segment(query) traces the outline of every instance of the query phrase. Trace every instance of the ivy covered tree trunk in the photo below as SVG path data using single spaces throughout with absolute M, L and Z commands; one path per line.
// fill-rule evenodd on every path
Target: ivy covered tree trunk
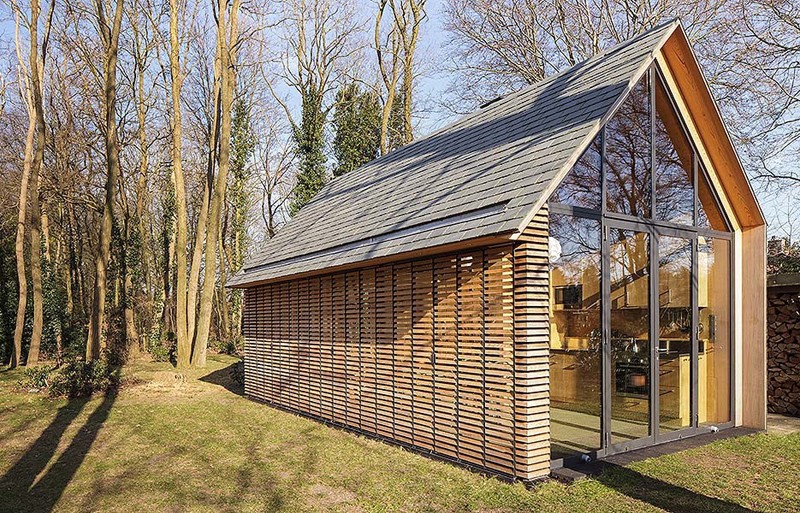
M 333 118 L 333 124 L 335 133 L 333 143 L 333 151 L 337 161 L 333 174 L 337 177 L 358 168 L 376 157 L 380 151 L 382 111 L 379 99 L 375 93 L 361 91 L 357 83 L 351 83 L 340 89 L 337 93 Z
M 229 197 L 230 207 L 230 225 L 226 236 L 228 240 L 222 246 L 220 254 L 225 256 L 227 265 L 220 270 L 220 286 L 219 297 L 221 301 L 222 321 L 227 326 L 220 326 L 220 331 L 225 333 L 232 342 L 240 338 L 240 329 L 242 309 L 242 291 L 238 289 L 226 290 L 227 277 L 239 271 L 243 264 L 247 242 L 247 223 L 251 197 L 249 184 L 251 179 L 250 162 L 255 151 L 256 139 L 251 124 L 250 106 L 245 98 L 240 98 L 234 103 L 232 121 L 231 148 L 231 173 L 233 177 Z
M 311 201 L 316 194 L 325 184 L 327 180 L 325 163 L 327 159 L 324 152 L 324 126 L 326 117 L 323 108 L 323 93 L 312 84 L 302 96 L 302 115 L 300 124 L 292 126 L 292 132 L 299 169 L 297 177 L 297 183 L 293 191 L 293 196 L 290 206 L 290 215 L 295 216 L 300 209 Z

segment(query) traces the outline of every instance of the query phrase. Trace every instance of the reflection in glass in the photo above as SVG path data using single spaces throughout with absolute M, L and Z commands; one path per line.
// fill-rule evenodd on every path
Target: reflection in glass
M 550 214 L 550 356 L 551 458 L 563 458 L 600 448 L 601 435 L 600 412 L 601 408 L 600 353 L 601 344 L 600 287 L 600 221 L 556 214 Z
M 701 166 L 698 173 L 698 227 L 703 228 L 721 231 L 729 231 L 724 215 L 717 201 L 714 193 L 708 181 L 704 170 Z
M 658 239 L 659 257 L 659 336 L 658 343 L 659 361 L 659 432 L 662 433 L 687 427 L 691 425 L 691 402 L 692 314 L 691 283 L 692 261 L 692 243 L 690 239 L 662 236 Z
M 731 299 L 730 280 L 730 241 L 722 239 L 714 239 L 699 237 L 698 261 L 699 345 L 698 370 L 699 423 L 722 423 L 730 420 L 730 372 L 731 356 L 730 303 Z
M 588 209 L 599 210 L 601 205 L 601 138 L 599 134 L 558 187 L 551 197 L 549 201 Z
M 620 443 L 648 436 L 650 432 L 649 427 L 650 399 L 650 374 L 649 253 L 649 234 L 619 229 L 612 229 L 609 234 L 610 248 L 610 290 L 611 378 L 611 444 Z
M 659 78 L 655 83 L 655 130 L 654 135 L 656 194 L 656 213 L 657 219 L 690 226 L 694 224 L 694 214 L 693 210 L 694 198 L 692 156 L 692 150 L 689 141 L 673 108 L 667 92 Z
M 606 139 L 606 157 L 607 209 L 611 212 L 641 217 L 650 217 L 651 207 L 651 175 L 650 171 L 651 151 L 651 127 L 648 82 L 646 76 L 633 89 L 618 111 L 607 124 L 605 129 Z

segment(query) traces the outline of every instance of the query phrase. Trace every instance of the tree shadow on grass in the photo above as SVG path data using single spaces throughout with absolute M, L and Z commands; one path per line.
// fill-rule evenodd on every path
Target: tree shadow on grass
M 752 513 L 754 511 L 734 503 L 700 494 L 694 491 L 678 486 L 644 475 L 629 468 L 605 462 L 605 470 L 593 478 L 606 486 L 634 499 L 644 502 L 671 513 L 682 513 L 686 512 L 701 513 Z
M 51 512 L 67 486 L 87 455 L 109 413 L 117 395 L 116 390 L 110 390 L 54 463 L 37 482 L 36 479 L 54 455 L 65 432 L 88 403 L 88 399 L 73 399 L 59 409 L 54 419 L 20 458 L 0 479 L 0 512 L 8 511 Z
M 217 385 L 222 387 L 234 394 L 244 396 L 244 389 L 243 384 L 238 383 L 234 378 L 234 373 L 238 366 L 242 365 L 241 362 L 235 362 L 221 369 L 219 369 L 199 378 L 200 381 Z

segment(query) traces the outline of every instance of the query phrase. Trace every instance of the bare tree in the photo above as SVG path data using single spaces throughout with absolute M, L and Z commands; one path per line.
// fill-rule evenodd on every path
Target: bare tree
M 452 36 L 449 47 L 453 57 L 455 79 L 451 91 L 455 97 L 450 109 L 459 112 L 470 111 L 476 106 L 497 96 L 539 81 L 548 76 L 588 58 L 602 50 L 666 21 L 679 17 L 699 47 L 700 53 L 705 54 L 705 47 L 718 51 L 723 35 L 728 33 L 727 25 L 717 26 L 720 16 L 728 12 L 734 0 L 560 0 L 496 2 L 489 0 L 447 0 L 444 24 Z
M 117 182 L 120 174 L 119 145 L 117 125 L 117 65 L 119 46 L 119 40 L 123 11 L 123 0 L 116 0 L 114 4 L 100 0 L 94 0 L 94 5 L 97 27 L 104 51 L 103 74 L 103 98 L 105 126 L 104 140 L 105 146 L 106 170 L 105 197 L 95 265 L 96 278 L 92 303 L 86 352 L 86 360 L 93 360 L 99 358 L 106 341 L 102 335 L 107 287 L 107 270 L 111 252 L 112 227 L 114 218 L 114 204 L 117 191 Z
M 188 230 L 186 188 L 182 164 L 182 117 L 181 94 L 184 76 L 184 72 L 181 66 L 180 53 L 181 49 L 178 32 L 181 6 L 179 0 L 170 0 L 169 35 L 169 56 L 171 80 L 171 125 L 172 139 L 171 150 L 172 180 L 174 184 L 176 206 L 175 254 L 176 268 L 176 329 L 178 366 L 184 368 L 190 366 L 191 352 L 191 341 L 188 326 L 190 312 L 187 300 L 187 256 Z M 193 317 L 194 303 L 191 303 Z
M 217 268 L 217 255 L 222 209 L 225 197 L 230 166 L 231 121 L 234 92 L 236 88 L 236 54 L 239 41 L 239 16 L 240 0 L 219 0 L 217 15 L 217 63 L 214 68 L 219 70 L 218 82 L 219 86 L 219 146 L 217 159 L 218 170 L 214 185 L 209 212 L 209 222 L 206 240 L 203 286 L 201 293 L 197 328 L 192 355 L 192 367 L 205 367 Z
M 396 25 L 399 30 L 403 53 L 403 74 L 402 87 L 403 113 L 403 124 L 402 141 L 404 145 L 413 139 L 412 111 L 414 94 L 415 66 L 415 55 L 419 38 L 421 24 L 426 16 L 425 8 L 426 0 L 391 0 Z
M 736 91 L 736 101 L 729 104 L 736 118 L 735 132 L 745 144 L 748 162 L 755 171 L 754 176 L 768 185 L 796 185 L 800 183 L 800 172 L 796 165 L 796 156 L 800 150 L 800 5 L 790 0 L 742 0 L 740 19 L 744 22 L 743 43 L 733 56 L 737 72 L 728 74 L 726 86 Z
M 22 94 L 28 111 L 29 123 L 26 139 L 23 172 L 20 190 L 19 212 L 16 242 L 17 269 L 19 285 L 19 298 L 14 343 L 14 355 L 12 359 L 12 366 L 20 364 L 21 342 L 27 296 L 27 288 L 24 259 L 24 241 L 26 214 L 26 199 L 30 195 L 31 206 L 30 235 L 30 253 L 31 275 L 34 292 L 34 308 L 33 327 L 27 363 L 38 363 L 42 335 L 43 321 L 42 274 L 41 263 L 41 214 L 39 198 L 39 184 L 45 144 L 45 129 L 42 78 L 47 52 L 53 13 L 55 3 L 51 2 L 45 21 L 44 32 L 40 48 L 39 35 L 39 22 L 41 7 L 38 0 L 32 0 L 30 6 L 30 18 L 25 20 L 29 34 L 29 54 L 27 66 L 22 54 L 19 30 L 23 16 L 21 9 L 14 1 L 11 8 L 15 11 L 16 33 L 16 43 Z M 33 186 L 33 191 L 28 191 L 29 185 Z
M 390 22 L 386 36 L 382 36 L 382 27 L 389 0 L 379 0 L 374 27 L 374 43 L 377 59 L 379 73 L 384 89 L 384 94 L 381 117 L 380 142 L 381 155 L 389 152 L 389 128 L 390 118 L 394 105 L 401 68 L 401 42 L 400 29 L 394 21 L 394 16 Z

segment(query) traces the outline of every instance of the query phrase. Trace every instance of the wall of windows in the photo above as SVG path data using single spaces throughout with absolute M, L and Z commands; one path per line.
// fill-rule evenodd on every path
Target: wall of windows
M 551 305 L 550 353 L 551 371 L 551 452 L 554 458 L 562 458 L 598 449 L 601 441 L 601 361 L 600 357 L 601 341 L 600 281 L 601 269 L 601 229 L 599 220 L 554 213 L 550 215 Z
M 661 76 L 655 65 L 633 89 L 550 198 L 550 313 L 551 453 L 554 460 L 594 451 L 612 452 L 643 442 L 655 443 L 705 425 L 731 421 L 731 230 Z

